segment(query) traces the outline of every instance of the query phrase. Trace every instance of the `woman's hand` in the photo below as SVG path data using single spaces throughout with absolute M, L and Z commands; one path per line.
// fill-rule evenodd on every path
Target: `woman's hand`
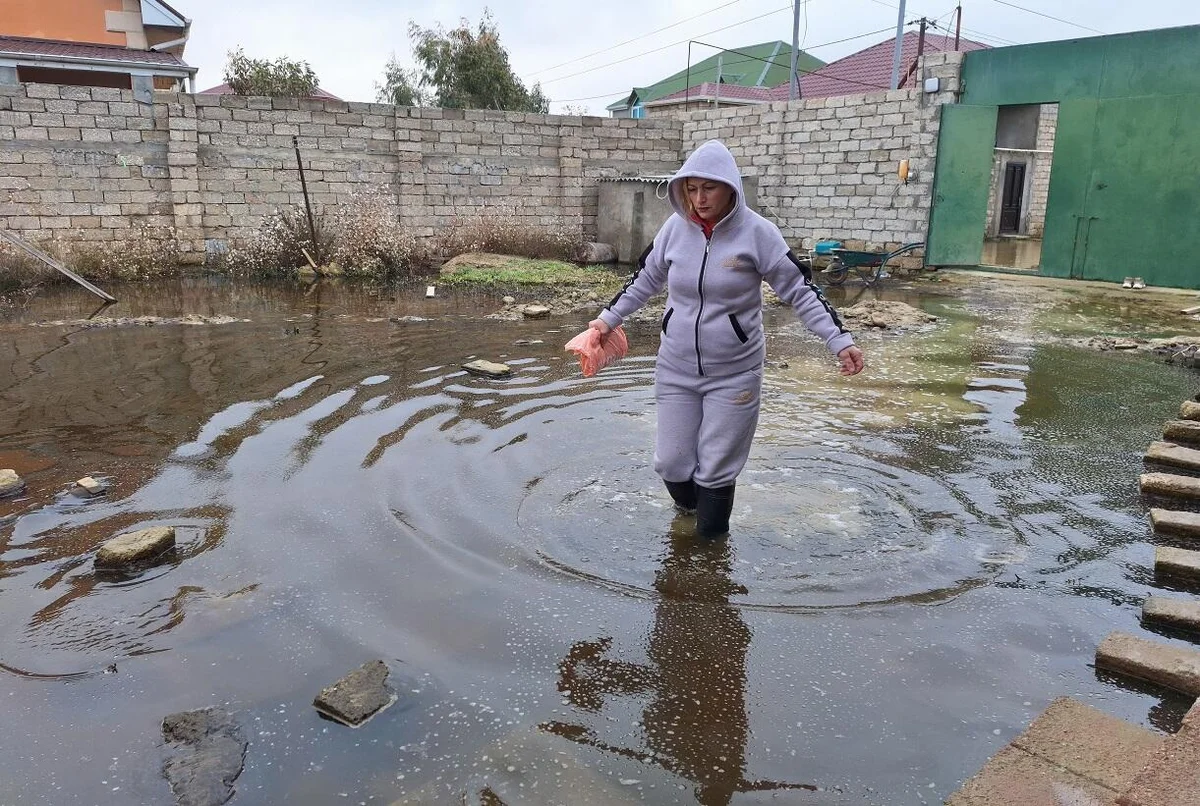
M 864 356 L 861 350 L 856 346 L 852 345 L 839 352 L 837 356 L 840 364 L 840 373 L 845 376 L 852 376 L 857 374 L 862 371 L 865 365 Z
M 596 319 L 589 322 L 588 327 L 599 331 L 602 337 L 607 335 L 612 329 L 608 324 L 601 319 Z

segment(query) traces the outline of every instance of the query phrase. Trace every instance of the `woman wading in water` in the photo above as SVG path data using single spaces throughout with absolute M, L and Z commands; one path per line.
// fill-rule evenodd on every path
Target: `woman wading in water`
M 669 184 L 669 199 L 675 211 L 640 258 L 638 268 L 616 296 L 589 325 L 604 336 L 666 287 L 668 294 L 655 373 L 655 390 L 658 421 L 654 465 L 679 509 L 696 512 L 698 535 L 712 538 L 727 534 L 737 477 L 746 463 L 758 420 L 765 350 L 761 283 L 765 279 L 783 301 L 792 306 L 805 326 L 838 358 L 842 375 L 856 375 L 865 366 L 862 352 L 811 279 L 810 271 L 794 257 L 776 226 L 745 206 L 740 171 L 725 144 L 713 139 L 697 148 Z

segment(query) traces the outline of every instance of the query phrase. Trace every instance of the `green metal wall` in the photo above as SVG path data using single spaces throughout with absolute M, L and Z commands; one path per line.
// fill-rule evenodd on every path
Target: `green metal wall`
M 1125 276 L 1142 276 L 1148 284 L 1199 288 L 1200 279 L 1200 228 L 1191 223 L 1200 211 L 1200 26 L 1189 27 L 970 52 L 964 59 L 960 103 L 977 108 L 1033 103 L 1060 103 L 1041 264 L 1044 275 L 1120 281 Z M 929 263 L 936 265 L 962 265 L 963 245 L 972 239 L 982 247 L 982 233 L 976 222 L 986 217 L 990 175 L 972 180 L 984 182 L 983 188 L 963 188 L 963 172 L 942 174 L 942 165 L 980 160 L 978 144 L 963 144 L 961 131 L 953 125 L 939 136 L 939 151 L 929 237 Z M 969 206 L 947 215 L 943 205 Z M 937 263 L 948 256 L 958 260 Z

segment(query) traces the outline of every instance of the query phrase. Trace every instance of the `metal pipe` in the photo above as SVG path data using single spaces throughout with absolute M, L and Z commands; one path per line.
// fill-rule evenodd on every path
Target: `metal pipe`
M 716 83 L 716 88 L 714 94 L 714 109 L 719 108 L 721 83 L 723 68 L 723 52 L 718 54 Z
M 900 0 L 893 61 L 892 73 L 890 85 L 890 89 L 898 89 L 899 85 L 901 57 L 903 44 L 904 32 L 904 24 L 906 0 Z
M 321 257 L 317 240 L 313 215 L 307 189 L 305 176 L 298 143 L 298 136 L 293 136 L 292 138 L 297 160 L 304 198 L 315 260 L 319 265 L 321 262 Z
M 799 93 L 799 82 L 797 73 L 798 61 L 799 29 L 801 0 L 795 0 L 794 5 L 794 12 L 792 44 L 791 60 L 790 61 L 789 100 L 795 100 Z
M 688 104 L 690 101 L 690 77 L 691 55 L 691 49 L 692 41 L 689 39 L 688 46 L 688 50 L 685 83 L 685 100 L 684 111 L 687 111 Z
M 962 7 L 960 2 L 956 9 L 956 21 L 955 44 L 955 52 L 959 50 L 961 27 Z

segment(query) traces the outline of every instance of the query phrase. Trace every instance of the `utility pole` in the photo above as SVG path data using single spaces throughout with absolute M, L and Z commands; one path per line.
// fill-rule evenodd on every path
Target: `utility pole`
M 899 78 L 902 50 L 903 45 L 905 12 L 906 0 L 900 0 L 892 72 L 890 87 L 892 89 L 897 89 L 899 84 Z
M 962 7 L 960 2 L 956 9 L 956 21 L 955 44 L 955 51 L 959 50 L 961 27 Z
M 794 14 L 791 61 L 790 65 L 789 100 L 795 100 L 799 95 L 799 81 L 797 72 L 798 58 L 799 32 L 800 13 L 801 3 L 807 0 L 794 0 Z
M 923 54 L 924 50 L 926 29 L 928 23 L 927 18 L 923 17 L 919 20 L 920 27 L 917 53 L 914 65 L 918 64 Z
M 721 82 L 723 70 L 723 52 L 718 55 L 717 67 L 716 86 L 714 97 L 714 108 L 719 108 Z

